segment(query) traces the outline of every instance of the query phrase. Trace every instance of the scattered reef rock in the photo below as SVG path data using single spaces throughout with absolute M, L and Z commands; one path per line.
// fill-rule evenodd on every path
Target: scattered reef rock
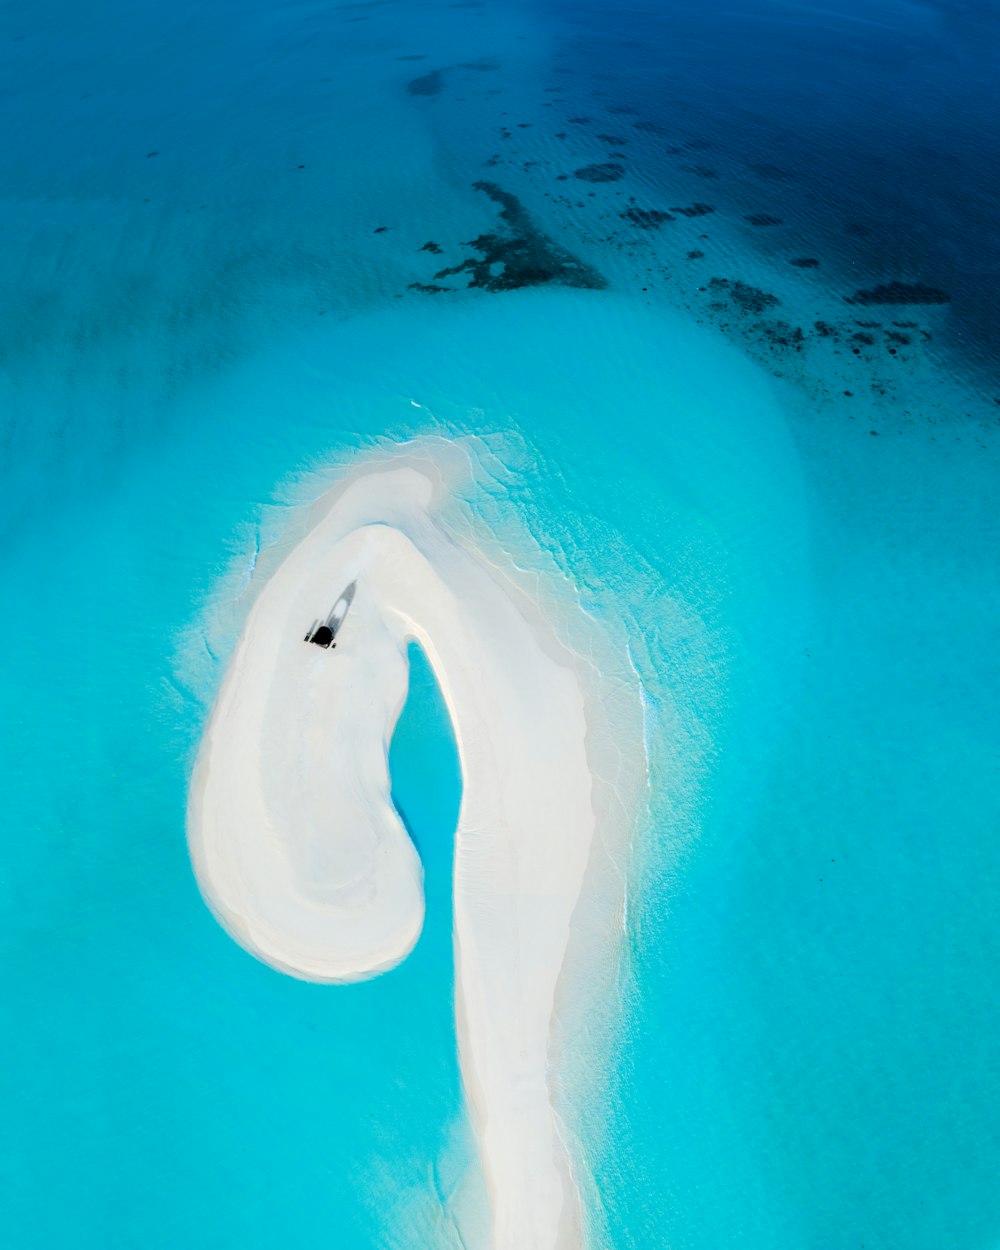
M 793 326 L 782 320 L 768 322 L 764 322 L 760 329 L 762 339 L 773 349 L 791 349 L 801 352 L 805 343 L 805 336 L 801 327 Z
M 650 209 L 643 209 L 636 206 L 631 206 L 620 214 L 622 218 L 643 229 L 658 229 L 662 223 L 677 220 L 672 213 L 662 210 Z
M 911 284 L 895 281 L 870 288 L 857 290 L 852 297 L 845 297 L 847 304 L 872 306 L 881 305 L 938 305 L 950 303 L 951 296 L 945 291 L 919 283 Z
M 495 183 L 481 180 L 472 184 L 475 189 L 484 193 L 500 207 L 500 218 L 504 228 L 480 236 L 467 244 L 479 254 L 434 274 L 434 282 L 462 274 L 468 274 L 468 287 L 497 292 L 552 283 L 587 289 L 603 289 L 608 284 L 599 272 L 579 260 L 536 227 L 530 215 L 518 199 Z M 450 289 L 412 283 L 412 290 Z
M 407 85 L 407 92 L 414 96 L 437 96 L 443 88 L 443 71 L 435 70 L 427 74 L 411 80 Z
M 603 183 L 617 181 L 624 177 L 625 169 L 621 164 L 614 162 L 608 162 L 583 167 L 575 171 L 575 177 L 584 181 L 595 183 Z
M 796 258 L 789 261 L 792 265 L 799 268 L 808 269 L 818 268 L 820 263 L 818 259 L 814 258 Z
M 773 294 L 754 287 L 740 281 L 717 277 L 713 277 L 708 284 L 713 291 L 727 294 L 729 298 L 743 313 L 760 313 L 780 304 L 780 300 Z
M 670 211 L 688 218 L 695 218 L 707 215 L 715 212 L 715 206 L 697 202 L 689 206 L 683 207 L 672 207 Z
M 748 215 L 745 219 L 752 225 L 756 227 L 769 227 L 783 224 L 782 219 L 763 213 Z

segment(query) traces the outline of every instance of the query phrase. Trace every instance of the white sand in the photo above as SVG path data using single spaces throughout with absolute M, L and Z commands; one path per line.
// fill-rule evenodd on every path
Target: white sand
M 205 733 L 191 789 L 188 833 L 198 879 L 211 908 L 235 939 L 273 967 L 313 981 L 344 982 L 387 970 L 405 957 L 417 940 L 423 920 L 422 865 L 390 801 L 387 748 L 406 694 L 406 644 L 419 641 L 433 665 L 456 730 L 464 787 L 456 840 L 454 899 L 458 1034 L 463 1075 L 490 1193 L 494 1250 L 575 1250 L 583 1241 L 579 1196 L 551 1088 L 551 1027 L 561 977 L 602 806 L 588 757 L 588 696 L 579 657 L 560 642 L 538 606 L 474 547 L 447 534 L 435 516 L 444 484 L 432 457 L 410 456 L 355 473 L 317 506 L 318 520 L 266 583 L 251 611 Z M 305 644 L 304 633 L 356 579 L 357 592 L 333 651 Z

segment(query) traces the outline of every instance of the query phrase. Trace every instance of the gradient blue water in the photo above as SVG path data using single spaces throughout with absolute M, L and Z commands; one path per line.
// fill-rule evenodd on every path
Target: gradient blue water
M 0 8 L 4 88 L 0 373 L 4 795 L 0 1219 L 15 1247 L 455 1246 L 448 1207 L 468 1148 L 454 1049 L 448 871 L 459 779 L 444 710 L 420 654 L 392 755 L 395 794 L 428 867 L 428 926 L 416 952 L 393 976 L 337 991 L 279 978 L 234 947 L 200 902 L 187 863 L 182 824 L 190 760 L 231 635 L 212 653 L 203 622 L 281 525 L 283 483 L 370 439 L 447 427 L 520 438 L 512 502 L 600 615 L 623 608 L 649 695 L 657 808 L 635 856 L 627 1022 L 610 1089 L 579 1110 L 614 1247 L 798 1249 L 988 1247 L 1000 1240 L 998 853 L 997 460 L 995 377 L 996 20 L 990 5 L 927 4 L 564 5 L 560 3 L 74 7 Z M 610 288 L 428 296 L 407 289 L 442 263 L 418 249 L 436 239 L 452 264 L 497 215 L 470 184 L 489 169 L 553 237 L 606 274 Z M 719 321 L 704 290 L 713 275 L 777 292 L 789 320 L 847 319 L 844 295 L 892 279 L 946 287 L 949 307 L 863 311 L 883 322 L 914 319 L 929 336 L 926 355 L 889 360 L 883 339 L 860 355 L 763 351 L 759 320 Z M 589 187 L 571 176 L 607 146 L 567 120 L 585 111 L 627 140 L 624 182 Z M 654 208 L 711 198 L 715 214 L 648 234 L 621 225 L 629 194 Z M 441 93 L 411 95 L 407 82 L 440 67 Z M 758 211 L 782 216 L 784 235 L 745 224 Z M 803 277 L 787 266 L 794 255 L 822 262 Z

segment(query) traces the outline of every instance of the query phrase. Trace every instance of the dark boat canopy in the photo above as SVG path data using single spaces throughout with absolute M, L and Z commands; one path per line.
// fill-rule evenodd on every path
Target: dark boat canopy
M 334 604 L 325 621 L 315 620 L 303 639 L 326 650 L 335 646 L 335 637 L 341 627 L 353 600 L 356 589 L 356 581 L 352 581 L 345 589 Z
M 322 648 L 329 648 L 335 639 L 332 631 L 326 624 L 319 626 L 306 640 Z

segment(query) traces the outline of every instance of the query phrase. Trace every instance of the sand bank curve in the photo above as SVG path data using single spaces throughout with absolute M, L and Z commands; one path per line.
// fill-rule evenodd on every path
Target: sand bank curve
M 490 1192 L 495 1250 L 569 1250 L 582 1244 L 580 1200 L 550 1086 L 551 1024 L 574 918 L 593 848 L 600 804 L 588 756 L 588 698 L 577 661 L 532 600 L 473 548 L 445 532 L 434 516 L 442 483 L 431 460 L 394 460 L 355 474 L 320 504 L 315 524 L 269 579 L 250 612 L 206 729 L 190 791 L 189 838 L 196 873 L 210 907 L 236 940 L 275 968 L 314 981 L 343 982 L 384 971 L 403 959 L 416 941 L 424 918 L 421 863 L 391 803 L 386 751 L 407 690 L 406 647 L 416 639 L 436 672 L 455 730 L 464 781 L 453 872 L 458 1027 L 462 1071 Z M 352 583 L 355 595 L 330 651 L 306 643 L 304 633 Z

